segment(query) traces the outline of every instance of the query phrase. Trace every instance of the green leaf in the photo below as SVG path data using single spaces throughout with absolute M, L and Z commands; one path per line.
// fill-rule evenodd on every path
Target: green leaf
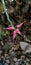
M 0 32 L 0 36 L 3 36 L 5 33 L 4 32 Z
M 31 37 L 30 35 L 28 39 L 31 41 Z
M 6 43 L 5 46 L 4 44 L 2 48 L 3 48 L 5 51 L 7 47 Z
M 21 38 L 20 37 L 17 33 L 16 38 L 17 39 Z
M 0 12 L 4 11 L 3 10 L 3 7 L 1 1 L 0 3 Z

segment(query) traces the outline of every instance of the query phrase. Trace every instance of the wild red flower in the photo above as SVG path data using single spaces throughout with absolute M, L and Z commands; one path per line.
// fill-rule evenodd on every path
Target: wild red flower
M 22 35 L 21 31 L 18 29 L 21 28 L 23 24 L 23 23 L 16 25 L 16 27 L 17 29 L 16 29 L 12 26 L 4 29 L 8 30 L 12 30 L 10 31 L 14 30 L 13 33 L 13 38 L 14 40 L 17 34 Z

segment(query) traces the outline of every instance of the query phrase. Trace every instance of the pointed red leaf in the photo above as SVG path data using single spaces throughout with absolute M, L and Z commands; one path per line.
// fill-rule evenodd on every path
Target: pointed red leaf
M 24 24 L 22 23 L 21 23 L 16 26 L 18 28 L 19 28 Z
M 10 30 L 14 30 L 14 27 L 7 27 L 9 28 L 5 28 L 3 29 Z
M 16 35 L 16 29 L 13 33 L 13 39 L 15 39 Z

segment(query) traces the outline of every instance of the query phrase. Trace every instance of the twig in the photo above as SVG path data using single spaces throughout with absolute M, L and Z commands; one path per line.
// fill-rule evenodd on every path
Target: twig
M 10 21 L 9 15 L 6 8 L 4 0 L 1 0 L 3 5 L 4 10 L 7 17 L 7 20 L 10 22 L 11 26 L 15 27 L 13 26 L 15 25 L 13 25 L 11 19 Z

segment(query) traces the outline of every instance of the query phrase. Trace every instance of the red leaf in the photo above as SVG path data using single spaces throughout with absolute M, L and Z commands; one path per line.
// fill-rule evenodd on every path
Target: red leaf
M 21 23 L 16 26 L 18 28 L 19 28 L 24 24 L 22 23 Z

